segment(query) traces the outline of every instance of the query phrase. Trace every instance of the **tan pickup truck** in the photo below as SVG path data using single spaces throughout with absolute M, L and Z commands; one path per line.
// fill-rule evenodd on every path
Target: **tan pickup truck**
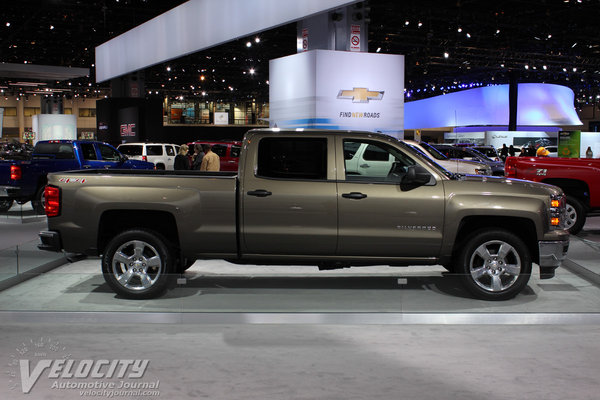
M 186 269 L 197 259 L 222 259 L 241 264 L 266 264 L 315 265 L 322 269 L 370 265 L 441 265 L 460 277 L 466 288 L 477 298 L 495 300 L 511 299 L 526 286 L 534 263 L 539 265 L 541 278 L 551 278 L 568 251 L 569 235 L 564 226 L 565 197 L 560 189 L 554 186 L 526 181 L 494 177 L 451 174 L 420 152 L 393 138 L 374 133 L 308 130 L 290 131 L 265 129 L 249 131 L 244 139 L 238 172 L 156 171 L 87 170 L 49 174 L 45 195 L 49 229 L 40 233 L 41 249 L 102 256 L 102 271 L 107 282 L 119 295 L 130 298 L 152 298 L 164 292 L 172 278 Z

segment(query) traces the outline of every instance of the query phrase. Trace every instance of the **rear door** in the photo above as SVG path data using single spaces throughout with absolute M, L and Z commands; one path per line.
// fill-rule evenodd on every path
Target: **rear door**
M 337 238 L 337 200 L 334 161 L 335 156 L 333 142 L 335 138 L 302 136 L 288 136 L 262 137 L 257 144 L 258 150 L 255 160 L 248 160 L 249 165 L 257 165 L 256 169 L 246 168 L 241 189 L 242 208 L 243 253 L 256 254 L 307 255 L 334 255 Z

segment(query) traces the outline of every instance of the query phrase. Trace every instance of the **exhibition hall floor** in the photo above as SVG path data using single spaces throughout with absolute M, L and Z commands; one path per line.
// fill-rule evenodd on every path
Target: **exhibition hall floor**
M 238 266 L 219 261 L 199 261 L 184 275 L 186 280 L 158 299 L 139 301 L 120 299 L 104 284 L 98 259 L 75 260 L 0 291 L 0 360 L 5 366 L 0 381 L 0 399 L 70 399 L 93 398 L 140 399 L 378 399 L 457 399 L 466 400 L 495 399 L 596 399 L 600 386 L 600 218 L 591 218 L 580 235 L 572 237 L 567 261 L 553 279 L 540 281 L 535 270 L 527 289 L 511 301 L 489 302 L 470 299 L 455 280 L 443 277 L 441 267 L 390 268 L 381 266 L 320 272 L 310 267 Z M 95 377 L 76 379 L 52 376 L 54 370 L 35 370 L 47 358 L 57 364 L 65 358 L 80 363 L 145 360 L 149 361 L 142 379 Z M 154 385 L 152 390 L 111 392 L 104 389 L 84 391 L 61 385 L 79 383 L 94 385 Z M 34 221 L 19 229 L 34 232 L 42 223 Z M 0 221 L 1 234 L 12 228 Z

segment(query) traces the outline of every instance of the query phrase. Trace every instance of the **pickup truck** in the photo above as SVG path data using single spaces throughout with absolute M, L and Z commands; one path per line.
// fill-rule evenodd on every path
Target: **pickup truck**
M 31 201 L 34 209 L 39 213 L 44 213 L 44 187 L 47 181 L 47 174 L 52 172 L 93 168 L 148 169 L 154 169 L 154 164 L 135 160 L 129 160 L 111 145 L 102 142 L 86 140 L 53 140 L 49 141 L 39 141 L 34 147 L 30 158 L 26 159 L 0 160 L 0 199 L 1 211 L 7 211 L 15 201 L 21 204 Z
M 582 158 L 536 157 L 508 157 L 505 164 L 505 175 L 510 177 L 551 184 L 560 187 L 566 195 L 566 225 L 571 234 L 576 234 L 580 232 L 586 221 L 587 216 L 600 216 L 600 159 Z
M 487 176 L 454 174 L 444 169 L 418 150 L 389 136 L 365 132 L 338 131 L 258 129 L 248 132 L 244 138 L 238 172 L 160 171 L 78 171 L 49 174 L 46 189 L 46 209 L 48 229 L 40 232 L 40 249 L 102 256 L 102 272 L 108 285 L 120 296 L 137 299 L 156 297 L 169 287 L 169 282 L 199 259 L 221 259 L 240 264 L 264 264 L 315 265 L 322 269 L 384 264 L 394 266 L 423 265 L 441 265 L 458 276 L 473 295 L 481 299 L 500 300 L 514 297 L 527 285 L 534 263 L 539 264 L 541 278 L 551 278 L 568 251 L 569 233 L 563 228 L 564 196 L 559 188 L 545 184 Z M 376 167 L 356 169 L 351 165 L 355 149 L 367 145 L 366 152 L 380 153 L 380 159 L 395 159 L 386 171 Z

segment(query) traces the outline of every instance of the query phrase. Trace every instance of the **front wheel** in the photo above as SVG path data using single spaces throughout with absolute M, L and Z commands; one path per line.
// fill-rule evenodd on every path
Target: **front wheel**
M 586 213 L 585 208 L 581 202 L 577 199 L 571 196 L 567 196 L 566 203 L 566 220 L 565 218 L 566 227 L 572 235 L 579 233 L 583 227 L 585 223 L 586 219 Z
M 171 279 L 170 273 L 173 267 L 173 258 L 167 240 L 159 234 L 150 230 L 136 229 L 123 232 L 115 237 L 108 243 L 102 259 L 102 272 L 107 283 L 117 294 L 130 299 L 145 299 L 157 297 L 166 290 Z
M 456 269 L 466 289 L 478 298 L 486 300 L 506 300 L 514 297 L 525 287 L 530 277 L 532 265 L 530 252 L 524 242 L 518 237 L 510 232 L 501 229 L 496 230 L 482 229 L 470 235 L 460 253 Z
M 2 198 L 4 199 L 0 199 L 0 212 L 5 212 L 9 210 L 13 204 L 14 199 Z

